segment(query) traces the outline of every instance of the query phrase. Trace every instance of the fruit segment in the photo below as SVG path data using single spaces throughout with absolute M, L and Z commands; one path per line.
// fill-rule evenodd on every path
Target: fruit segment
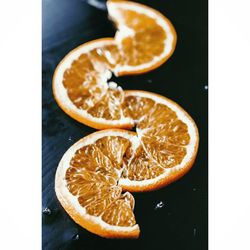
M 164 172 L 164 170 L 160 165 L 155 162 L 149 157 L 148 156 L 142 146 L 143 145 L 139 145 L 136 149 L 133 150 L 129 148 L 126 153 L 123 164 L 124 168 L 123 170 L 122 177 L 120 178 L 127 179 L 134 181 L 141 181 L 150 179 L 154 179 L 156 177 L 160 175 Z
M 134 208 L 134 199 L 132 195 L 130 193 L 126 192 L 117 199 L 112 203 L 110 205 L 105 211 L 102 216 L 103 221 L 111 225 L 126 227 L 134 226 L 136 223 L 134 215 L 132 211 Z
M 109 158 L 114 165 L 115 168 L 120 169 L 121 169 L 124 155 L 127 150 L 127 149 L 131 143 L 128 139 L 121 137 L 117 136 L 119 137 L 112 136 L 114 137 L 108 136 L 106 137 L 104 137 L 96 141 L 96 146 L 100 149 L 103 154 Z

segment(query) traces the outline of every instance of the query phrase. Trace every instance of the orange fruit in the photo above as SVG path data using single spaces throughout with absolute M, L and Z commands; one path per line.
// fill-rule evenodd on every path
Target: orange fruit
M 114 130 L 103 130 L 89 135 L 80 140 L 71 147 L 64 155 L 60 162 L 56 172 L 55 185 L 56 194 L 61 204 L 74 221 L 91 232 L 107 238 L 137 238 L 139 235 L 139 228 L 135 221 L 133 212 L 134 204 L 134 199 L 131 194 L 127 192 L 122 194 L 122 189 L 117 185 L 122 169 L 122 157 L 135 133 L 123 130 Z
M 58 166 L 55 183 L 57 197 L 65 209 L 74 220 L 83 227 L 94 233 L 107 238 L 137 238 L 140 231 L 133 214 L 134 200 L 130 192 L 122 193 L 122 191 L 138 192 L 156 190 L 180 178 L 191 168 L 197 153 L 199 137 L 197 127 L 192 119 L 179 105 L 164 97 L 153 93 L 142 91 L 125 91 L 124 101 L 122 105 L 123 112 L 132 118 L 136 124 L 136 133 L 131 131 L 114 129 L 99 131 L 85 137 L 73 145 L 64 155 Z
M 130 118 L 125 116 L 121 108 L 121 104 L 124 98 L 124 94 L 121 88 L 114 82 L 108 83 L 113 73 L 118 76 L 123 75 L 143 73 L 158 67 L 170 57 L 174 50 L 176 41 L 176 34 L 172 25 L 169 20 L 157 11 L 144 5 L 139 4 L 127 1 L 113 1 L 109 0 L 107 4 L 109 14 L 112 19 L 116 23 L 118 30 L 114 38 L 102 38 L 88 42 L 74 49 L 60 62 L 55 71 L 53 78 L 53 92 L 56 100 L 60 107 L 70 116 L 80 122 L 97 129 L 116 128 L 123 128 L 130 129 L 134 124 Z
M 115 37 L 121 56 L 117 66 L 115 69 L 115 75 L 121 75 L 145 73 L 158 67 L 166 61 L 172 54 L 176 45 L 177 36 L 174 27 L 168 19 L 158 11 L 145 5 L 133 2 L 132 1 L 108 0 L 107 3 L 108 12 L 110 17 L 115 23 L 118 29 L 116 33 Z

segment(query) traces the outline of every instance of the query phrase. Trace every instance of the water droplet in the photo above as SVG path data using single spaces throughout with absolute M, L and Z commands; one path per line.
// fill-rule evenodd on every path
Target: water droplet
M 204 88 L 206 90 L 208 90 L 208 85 L 205 85 Z
M 75 240 L 79 240 L 80 237 L 79 234 L 77 234 L 73 236 L 72 239 Z
M 147 80 L 148 83 L 152 83 L 152 80 L 150 79 Z
M 160 202 L 156 204 L 155 209 L 156 210 L 161 208 L 165 205 L 164 204 L 161 200 Z
M 195 238 L 197 231 L 197 229 L 195 227 L 193 230 L 193 235 Z
M 194 193 L 196 190 L 196 188 L 193 188 Z
M 43 214 L 47 215 L 51 215 L 52 212 L 51 211 L 48 207 L 45 207 L 42 212 L 43 212 Z
M 72 137 L 70 136 L 69 135 L 68 141 L 72 141 Z

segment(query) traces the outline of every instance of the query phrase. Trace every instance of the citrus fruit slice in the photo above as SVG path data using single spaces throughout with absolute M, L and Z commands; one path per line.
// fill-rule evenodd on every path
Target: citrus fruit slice
M 107 3 L 108 12 L 110 17 L 116 24 L 118 31 L 116 32 L 115 39 L 121 55 L 116 67 L 114 70 L 116 75 L 139 74 L 155 69 L 165 62 L 172 54 L 175 48 L 177 38 L 175 30 L 172 24 L 166 17 L 156 10 L 145 5 L 130 1 L 108 0 Z
M 112 129 L 114 130 L 103 130 L 92 134 L 83 138 L 73 145 L 64 155 L 60 162 L 56 172 L 55 185 L 56 194 L 61 204 L 74 221 L 91 232 L 107 238 L 137 238 L 140 232 L 133 213 L 134 205 L 134 198 L 129 192 L 122 193 L 122 189 L 116 184 L 122 172 L 122 168 L 123 156 L 132 138 L 137 134 L 129 131 Z
M 125 190 L 140 192 L 154 190 L 167 185 L 183 176 L 193 165 L 197 152 L 199 139 L 198 130 L 192 118 L 176 103 L 160 95 L 144 91 L 130 90 L 132 91 L 125 91 L 125 96 L 123 106 L 124 113 L 134 120 L 136 124 L 136 131 L 139 142 L 132 149 L 128 149 L 124 159 L 124 170 L 122 176 L 118 182 Z
M 129 118 L 125 117 L 121 108 L 121 103 L 123 102 L 124 96 L 122 89 L 112 82 L 108 84 L 107 82 L 111 77 L 111 70 L 114 66 L 113 64 L 117 48 L 113 39 L 111 38 L 102 38 L 84 44 L 73 50 L 60 62 L 55 71 L 53 79 L 53 93 L 58 104 L 67 114 L 78 121 L 96 129 L 115 128 L 131 128 L 133 125 L 133 121 Z

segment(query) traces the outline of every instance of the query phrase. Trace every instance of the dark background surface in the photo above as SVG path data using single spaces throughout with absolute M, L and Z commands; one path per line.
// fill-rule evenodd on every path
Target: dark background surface
M 106 11 L 92 6 L 97 1 L 66 0 L 43 0 L 43 20 L 42 105 L 43 140 L 42 199 L 42 218 L 43 228 L 42 232 L 43 250 L 70 249 L 74 250 L 139 249 L 198 250 L 206 250 L 208 242 L 208 152 L 207 144 L 208 100 L 207 86 L 208 82 L 207 33 L 207 0 L 176 0 L 138 1 L 159 10 L 171 20 L 176 29 L 178 37 L 176 49 L 170 60 L 152 72 L 137 76 L 120 77 L 117 81 L 124 89 L 139 89 L 151 91 L 161 94 L 179 103 L 195 120 L 199 129 L 200 137 L 200 144 L 197 159 L 191 171 L 180 180 L 160 190 L 154 192 L 138 194 L 133 194 L 136 200 L 135 213 L 137 222 L 140 226 L 141 234 L 139 240 L 107 240 L 90 233 L 73 222 L 62 208 L 57 200 L 54 190 L 54 179 L 57 165 L 66 150 L 76 141 L 95 130 L 79 123 L 67 116 L 58 106 L 53 98 L 51 85 L 54 69 L 61 59 L 71 50 L 82 43 L 98 38 L 113 36 L 115 32 L 113 24 L 108 20 Z M 106 1 L 98 1 L 102 4 Z

